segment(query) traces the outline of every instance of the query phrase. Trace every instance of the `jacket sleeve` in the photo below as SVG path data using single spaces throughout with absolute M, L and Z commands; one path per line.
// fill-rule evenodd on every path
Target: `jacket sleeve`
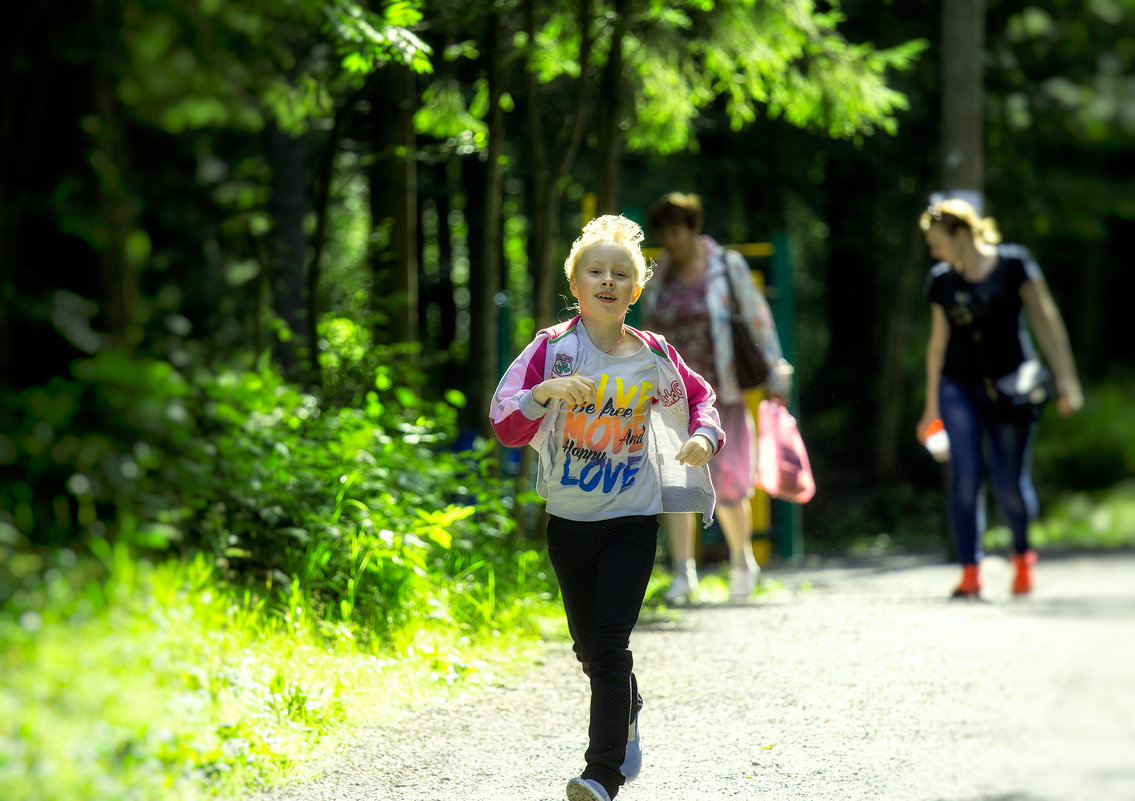
M 775 366 L 784 356 L 775 322 L 769 305 L 764 295 L 753 280 L 751 272 L 741 255 L 733 251 L 726 251 L 727 268 L 738 292 L 738 299 L 750 330 L 772 369 L 768 379 L 769 387 L 776 391 L 787 394 L 791 387 L 790 373 L 776 370 Z
M 666 345 L 670 359 L 674 364 L 683 383 L 690 411 L 688 426 L 688 432 L 691 437 L 700 429 L 710 429 L 716 434 L 717 442 L 716 454 L 724 447 L 726 438 L 716 406 L 716 395 L 710 384 L 699 374 L 688 367 L 676 349 L 668 343 Z
M 493 397 L 489 414 L 489 418 L 496 435 L 503 445 L 510 447 L 518 447 L 529 443 L 535 435 L 546 410 L 532 396 L 532 390 L 543 381 L 549 337 L 542 331 L 511 364 L 498 385 Z

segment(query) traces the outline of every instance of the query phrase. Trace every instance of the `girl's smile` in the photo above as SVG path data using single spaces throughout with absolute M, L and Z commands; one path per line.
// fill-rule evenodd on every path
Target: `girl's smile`
M 641 290 L 638 284 L 635 267 L 629 255 L 623 247 L 612 243 L 600 242 L 588 247 L 581 257 L 570 283 L 572 293 L 579 301 L 581 313 L 585 318 L 592 315 L 617 315 L 621 318 L 631 304 L 636 301 Z

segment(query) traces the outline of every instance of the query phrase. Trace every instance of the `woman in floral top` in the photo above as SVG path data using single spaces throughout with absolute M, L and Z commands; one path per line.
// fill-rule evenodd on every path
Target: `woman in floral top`
M 767 302 L 754 282 L 743 255 L 723 248 L 709 236 L 701 234 L 704 211 L 697 195 L 669 193 L 650 208 L 648 224 L 666 250 L 655 269 L 655 279 L 643 294 L 645 325 L 677 344 L 690 367 L 707 379 L 717 393 L 717 407 L 730 445 L 709 465 L 717 498 L 717 515 L 731 555 L 730 596 L 738 599 L 750 596 L 760 571 L 752 552 L 752 513 L 750 503 L 756 480 L 756 426 L 737 380 L 732 341 L 730 285 L 755 341 L 759 343 L 769 364 L 774 366 L 766 388 L 772 401 L 787 402 L 793 368 L 783 359 L 777 331 Z M 697 588 L 698 580 L 693 554 L 696 523 L 693 515 L 666 515 L 662 518 L 676 577 L 665 597 L 672 602 L 684 601 Z

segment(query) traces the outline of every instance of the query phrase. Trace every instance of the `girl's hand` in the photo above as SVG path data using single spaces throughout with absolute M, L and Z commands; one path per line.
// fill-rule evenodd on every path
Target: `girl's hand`
M 549 379 L 538 384 L 533 390 L 533 394 L 536 401 L 545 406 L 550 398 L 560 398 L 572 405 L 582 404 L 595 397 L 596 382 L 592 379 L 576 375 L 559 378 Z
M 680 463 L 695 467 L 705 466 L 713 455 L 713 446 L 707 437 L 702 434 L 694 434 L 682 447 L 676 455 L 676 460 Z

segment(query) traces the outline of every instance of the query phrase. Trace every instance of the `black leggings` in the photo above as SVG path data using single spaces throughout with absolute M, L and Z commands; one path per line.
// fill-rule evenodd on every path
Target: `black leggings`
M 589 744 L 585 753 L 586 767 L 581 777 L 599 781 L 613 798 L 624 781 L 620 768 L 625 759 L 629 722 L 642 703 L 632 669 L 633 659 L 628 643 L 638 618 L 656 556 L 658 521 L 656 514 L 580 523 L 551 515 L 547 531 L 549 557 L 558 578 L 574 650 L 591 684 Z

